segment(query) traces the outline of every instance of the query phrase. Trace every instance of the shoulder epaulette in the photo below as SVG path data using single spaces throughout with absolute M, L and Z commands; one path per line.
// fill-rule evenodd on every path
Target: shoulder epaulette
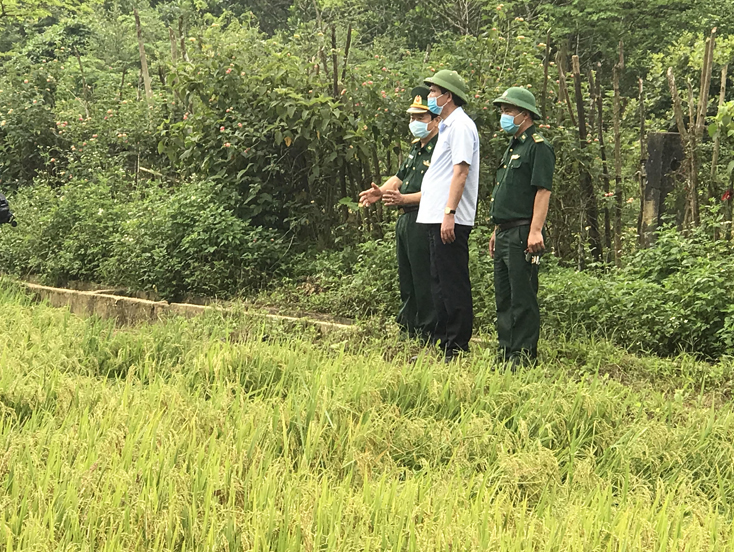
M 535 143 L 542 143 L 545 141 L 543 136 L 539 134 L 533 134 L 533 139 Z

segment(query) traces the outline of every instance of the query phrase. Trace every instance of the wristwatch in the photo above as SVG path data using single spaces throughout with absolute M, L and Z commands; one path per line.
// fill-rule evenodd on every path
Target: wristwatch
M 444 214 L 448 215 L 450 214 L 455 215 L 457 210 L 446 207 L 444 213 Z

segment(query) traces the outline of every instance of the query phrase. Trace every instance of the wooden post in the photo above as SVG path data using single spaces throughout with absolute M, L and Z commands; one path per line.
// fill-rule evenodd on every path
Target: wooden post
M 597 262 L 602 261 L 603 248 L 598 226 L 598 208 L 592 179 L 588 169 L 581 165 L 580 172 L 580 186 L 583 196 L 586 224 L 589 228 L 589 239 L 591 247 L 591 253 Z M 582 89 L 579 57 L 575 55 L 572 58 L 572 68 L 574 77 L 576 105 L 578 117 L 579 141 L 580 150 L 586 150 L 588 136 L 587 132 Z
M 639 176 L 640 202 L 640 209 L 638 217 L 638 243 L 644 246 L 643 225 L 643 215 L 645 194 L 647 153 L 646 148 L 646 117 L 645 106 L 644 83 L 643 78 L 638 78 L 638 98 L 640 114 L 640 156 L 638 176 Z
M 619 42 L 619 60 L 615 65 L 613 69 L 613 86 L 614 90 L 613 113 L 614 134 L 615 142 L 614 154 L 615 162 L 615 188 L 614 195 L 615 199 L 613 232 L 614 236 L 614 257 L 616 266 L 621 266 L 622 243 L 621 239 L 622 235 L 622 218 L 623 198 L 622 175 L 621 138 L 621 101 L 619 83 L 620 77 L 624 67 L 624 58 L 623 41 Z
M 602 162 L 603 186 L 605 194 L 609 194 L 610 188 L 610 177 L 607 162 L 607 156 L 604 135 L 603 102 L 603 90 L 601 86 L 601 79 L 597 73 L 596 86 L 597 115 L 598 119 L 597 129 L 600 148 L 600 154 Z M 611 251 L 612 235 L 611 226 L 610 211 L 605 204 L 604 211 L 604 228 L 605 244 L 607 251 Z M 597 67 L 601 70 L 601 62 Z
M 550 50 L 551 30 L 549 29 L 547 33 L 545 53 L 544 64 L 544 77 L 542 94 L 541 105 L 541 112 L 544 123 L 547 123 L 547 115 L 546 106 L 547 102 L 548 82 L 550 58 Z
M 152 92 L 151 83 L 145 51 L 139 14 L 136 6 L 134 8 L 134 14 L 139 52 L 141 65 L 141 69 L 146 96 L 149 101 L 152 97 Z

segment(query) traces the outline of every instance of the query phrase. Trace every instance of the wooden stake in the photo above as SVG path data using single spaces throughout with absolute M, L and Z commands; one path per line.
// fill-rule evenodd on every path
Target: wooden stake
M 604 136 L 603 103 L 603 90 L 601 86 L 601 80 L 597 73 L 596 86 L 597 115 L 598 119 L 597 129 L 600 148 L 600 154 L 602 162 L 603 186 L 605 194 L 608 194 L 610 190 L 610 177 L 608 169 L 606 148 Z M 608 251 L 611 251 L 612 235 L 611 226 L 610 211 L 606 205 L 604 208 L 604 227 L 605 245 Z M 601 71 L 601 63 L 596 67 Z
M 136 6 L 134 8 L 134 14 L 139 52 L 141 65 L 141 69 L 146 96 L 149 101 L 152 97 L 152 92 L 151 83 L 145 51 L 139 14 Z

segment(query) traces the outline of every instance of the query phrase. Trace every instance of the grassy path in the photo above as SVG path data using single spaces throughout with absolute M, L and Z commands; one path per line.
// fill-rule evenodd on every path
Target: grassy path
M 545 362 L 535 370 L 515 375 L 493 371 L 490 352 L 478 350 L 461 364 L 447 367 L 427 357 L 412 365 L 405 363 L 410 347 L 400 343 L 317 341 L 306 332 L 295 337 L 273 326 L 239 329 L 236 320 L 210 316 L 121 330 L 94 319 L 82 320 L 59 309 L 33 304 L 10 284 L 0 282 L 0 544 L 3 550 L 437 550 L 733 550 L 734 458 L 734 412 L 728 398 L 732 383 L 732 364 L 704 365 L 685 357 L 673 360 L 634 357 L 603 343 L 545 343 Z

